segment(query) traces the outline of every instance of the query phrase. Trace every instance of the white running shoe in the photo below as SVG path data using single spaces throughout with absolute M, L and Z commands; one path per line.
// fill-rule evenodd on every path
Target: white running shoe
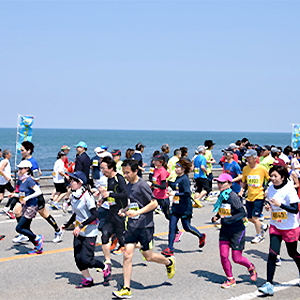
M 67 201 L 64 201 L 63 204 L 63 212 L 66 213 L 67 213 L 68 206 L 69 206 Z
M 12 240 L 14 244 L 15 243 L 21 243 L 29 241 L 29 238 L 26 236 L 22 234 L 21 234 Z
M 63 230 L 58 231 L 60 232 L 55 232 L 55 238 L 53 239 L 53 243 L 58 243 L 62 241 Z
M 257 244 L 263 241 L 264 237 L 260 235 L 256 235 L 254 239 L 252 239 L 251 243 L 256 244 Z
M 269 228 L 269 224 L 263 224 L 261 227 L 261 236 L 264 237 L 266 233 Z
M 8 212 L 9 208 L 7 207 L 3 207 L 2 210 L 4 213 Z
M 281 266 L 281 259 L 280 255 L 277 255 L 276 260 L 276 266 L 279 266 L 277 267 Z

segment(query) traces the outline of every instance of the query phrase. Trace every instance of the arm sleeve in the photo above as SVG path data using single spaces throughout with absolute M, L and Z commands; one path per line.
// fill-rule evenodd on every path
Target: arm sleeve
M 37 197 L 42 194 L 42 192 L 39 186 L 37 184 L 35 185 L 30 189 L 34 190 L 34 193 L 30 195 L 26 196 L 26 201 L 27 201 L 33 198 Z
M 83 222 L 82 221 L 82 225 L 83 227 L 91 223 L 96 220 L 98 216 L 96 208 L 91 208 L 93 209 L 90 209 L 91 216 Z
M 290 213 L 297 214 L 299 212 L 298 203 L 292 203 L 289 205 L 285 205 L 283 204 L 282 203 L 280 207 Z
M 66 229 L 67 228 L 76 220 L 76 215 L 74 212 L 71 217 L 67 222 L 67 223 L 64 224 Z
M 156 187 L 162 189 L 166 189 L 166 180 L 161 181 L 161 184 L 160 185 L 153 183 L 152 184 L 153 187 Z
M 122 202 L 122 200 L 127 199 L 126 183 L 124 177 L 120 175 L 119 177 L 118 175 L 118 186 L 120 190 L 120 192 L 119 193 L 111 192 L 109 195 L 109 197 L 115 198 L 117 200 Z

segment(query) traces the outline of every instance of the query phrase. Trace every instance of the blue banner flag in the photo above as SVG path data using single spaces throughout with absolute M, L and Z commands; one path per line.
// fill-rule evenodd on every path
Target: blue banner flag
M 18 121 L 17 144 L 16 149 L 17 147 L 17 153 L 20 154 L 21 145 L 23 141 L 31 141 L 32 139 L 32 126 L 34 118 L 33 116 L 23 116 L 19 115 Z
M 300 125 L 298 124 L 293 124 L 292 142 L 292 145 L 293 149 L 297 149 L 300 145 Z

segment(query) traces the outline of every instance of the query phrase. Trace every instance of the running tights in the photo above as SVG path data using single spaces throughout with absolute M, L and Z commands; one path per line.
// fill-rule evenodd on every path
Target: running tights
M 172 214 L 170 215 L 169 226 L 169 234 L 168 236 L 169 244 L 168 246 L 170 250 L 173 250 L 173 246 L 175 237 L 178 220 L 181 219 L 181 221 L 183 228 L 186 232 L 189 232 L 196 236 L 200 239 L 203 236 L 195 227 L 191 226 L 190 219 L 191 218 L 182 218 L 179 216 L 177 216 Z
M 19 221 L 17 225 L 16 230 L 17 232 L 24 235 L 28 237 L 31 242 L 35 245 L 36 243 L 35 244 L 36 235 L 31 231 L 30 227 L 32 220 L 33 219 L 28 219 L 23 216 L 22 216 Z
M 228 279 L 229 278 L 233 278 L 232 269 L 231 262 L 230 264 L 229 256 L 230 242 L 228 241 L 219 241 L 219 245 L 221 261 L 224 271 Z M 232 250 L 232 258 L 235 263 L 245 266 L 248 270 L 251 266 L 251 264 L 247 258 L 242 256 L 242 250 Z
M 282 240 L 282 236 L 278 235 L 271 234 L 270 237 L 270 246 L 268 259 L 267 266 L 267 281 L 271 283 L 273 283 L 273 279 L 275 271 L 276 265 L 276 259 L 278 254 L 279 256 L 280 252 L 280 248 Z M 286 246 L 288 254 L 295 262 L 298 268 L 300 274 L 300 255 L 297 251 L 297 241 L 293 241 L 295 242 L 287 243 L 286 241 Z

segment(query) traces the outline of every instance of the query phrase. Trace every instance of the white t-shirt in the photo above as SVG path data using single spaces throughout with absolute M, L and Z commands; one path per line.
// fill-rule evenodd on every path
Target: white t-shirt
M 5 168 L 4 167 L 3 171 L 7 177 L 11 178 L 11 167 L 10 163 L 8 159 L 3 159 L 0 163 L 0 167 L 4 165 L 3 164 L 7 162 L 7 164 Z M 0 185 L 4 185 L 9 182 L 5 178 L 1 173 L 0 175 Z
M 76 199 L 73 195 L 73 192 L 72 195 L 71 201 L 72 205 L 72 210 L 76 215 L 76 219 L 79 223 L 83 223 L 86 220 L 91 216 L 91 212 L 89 211 L 93 208 L 96 208 L 94 197 L 86 190 L 83 194 L 80 199 Z M 98 231 L 97 224 L 89 224 L 80 231 L 80 235 L 86 237 L 94 237 L 98 235 Z
M 286 155 L 283 153 L 281 153 L 278 158 L 282 159 L 287 165 L 290 161 L 290 160 L 287 155 Z
M 295 157 L 294 156 L 291 160 L 291 166 L 292 168 L 296 173 L 299 179 L 300 175 L 300 164 L 297 158 Z
M 293 229 L 299 227 L 297 216 L 297 214 L 290 213 L 283 209 L 282 208 L 271 205 L 272 210 L 271 215 L 271 219 L 270 224 L 275 226 L 277 229 L 284 230 Z M 275 189 L 272 182 L 268 189 L 268 199 L 273 198 L 285 205 L 288 205 L 299 202 L 299 197 L 298 199 L 297 193 L 291 181 L 289 181 L 286 185 L 279 189 Z
M 55 162 L 53 170 L 53 182 L 56 183 L 64 183 L 64 177 L 59 174 L 59 172 L 65 173 L 64 172 L 64 162 L 60 159 L 59 159 Z

